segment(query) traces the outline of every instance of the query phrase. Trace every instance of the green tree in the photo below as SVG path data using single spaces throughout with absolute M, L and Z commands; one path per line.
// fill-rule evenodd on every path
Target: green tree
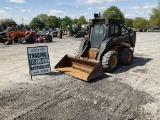
M 104 11 L 104 13 L 102 15 L 103 18 L 107 18 L 120 19 L 124 19 L 124 15 L 119 8 L 115 6 L 112 6 L 110 7 Z
M 132 28 L 133 26 L 133 20 L 128 18 L 125 18 L 125 26 Z
M 156 26 L 160 25 L 160 2 L 158 6 L 158 7 L 152 9 L 152 13 L 150 14 L 150 18 L 149 22 L 150 26 Z
M 142 17 L 136 17 L 133 21 L 133 27 L 136 28 L 147 28 L 149 23 L 150 22 L 146 19 Z
M 5 27 L 9 26 L 13 26 L 17 25 L 16 22 L 12 19 L 6 18 L 8 19 L 4 19 L 0 20 L 0 26 L 5 26 Z
M 158 5 L 157 6 L 159 10 L 160 8 L 160 0 L 158 0 Z
M 47 20 L 48 19 L 48 15 L 46 14 L 39 14 L 39 16 L 38 14 L 36 18 L 40 20 L 40 21 L 45 23 Z
M 62 29 L 64 30 L 68 25 L 72 25 L 72 21 L 70 17 L 69 16 L 65 16 L 63 21 L 62 22 Z
M 79 24 L 86 24 L 87 22 L 84 16 L 80 16 L 77 22 Z
M 30 24 L 28 25 L 33 28 L 38 28 L 36 27 L 40 28 L 44 28 L 45 27 L 45 23 L 40 20 L 36 18 L 33 18 Z
M 48 16 L 48 19 L 44 22 L 46 23 L 46 27 L 55 28 L 59 27 L 58 18 L 55 16 Z
M 73 24 L 77 24 L 78 23 L 78 19 L 76 18 L 75 17 L 72 21 Z
M 154 8 L 152 9 L 152 13 L 150 14 L 150 18 L 149 23 L 150 27 L 155 26 L 159 26 L 160 24 L 160 0 L 158 0 L 158 5 Z

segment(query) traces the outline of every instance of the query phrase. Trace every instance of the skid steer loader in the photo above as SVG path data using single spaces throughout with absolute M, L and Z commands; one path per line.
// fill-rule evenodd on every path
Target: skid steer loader
M 92 19 L 89 21 L 90 27 L 89 36 L 84 38 L 81 43 L 79 47 L 79 51 L 77 55 L 77 56 L 66 55 L 59 61 L 55 67 L 56 70 L 70 75 L 78 78 L 82 80 L 88 81 L 92 79 L 100 76 L 103 75 L 103 70 L 107 72 L 112 72 L 117 68 L 118 64 L 125 65 L 130 65 L 132 61 L 133 57 L 133 55 L 136 39 L 136 32 L 132 31 L 132 30 L 127 28 L 124 26 L 124 22 L 123 20 L 115 19 Z

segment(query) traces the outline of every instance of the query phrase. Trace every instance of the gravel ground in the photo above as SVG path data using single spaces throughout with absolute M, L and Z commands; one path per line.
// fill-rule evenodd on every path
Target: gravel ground
M 156 120 L 160 119 L 160 83 L 159 79 L 160 75 L 160 62 L 159 64 L 160 54 L 159 50 L 160 46 L 160 33 L 137 33 L 137 40 L 134 55 L 133 63 L 129 66 L 119 66 L 115 72 L 111 74 L 106 73 L 101 77 L 95 79 L 90 82 L 85 82 L 73 77 L 55 71 L 54 68 L 55 64 L 66 54 L 74 55 L 75 51 L 78 49 L 81 39 L 69 38 L 57 39 L 59 38 L 53 38 L 53 42 L 51 43 L 23 44 L 25 45 L 17 44 L 7 46 L 0 44 L 0 109 L 0 120 L 23 120 L 21 119 L 30 120 L 79 120 L 135 120 Z M 52 71 L 50 75 L 45 75 L 33 76 L 33 80 L 30 78 L 28 66 L 27 51 L 27 47 L 36 46 L 44 46 L 44 44 L 48 46 Z

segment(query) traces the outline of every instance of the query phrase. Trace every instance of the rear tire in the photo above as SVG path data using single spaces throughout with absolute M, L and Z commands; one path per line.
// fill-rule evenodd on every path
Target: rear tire
M 126 66 L 131 64 L 133 59 L 133 51 L 129 48 L 124 48 L 120 51 L 119 58 L 119 62 L 121 65 L 125 65 Z
M 105 54 L 104 55 L 102 59 L 102 66 L 105 71 L 110 73 L 111 72 L 112 72 L 117 68 L 119 59 L 118 57 L 118 53 L 115 51 L 110 51 Z

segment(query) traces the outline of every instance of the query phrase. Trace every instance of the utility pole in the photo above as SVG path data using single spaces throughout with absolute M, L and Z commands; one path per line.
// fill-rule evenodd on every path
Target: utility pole
M 24 19 L 22 17 L 21 21 L 22 19 L 22 25 L 24 25 L 24 22 L 23 24 Z

